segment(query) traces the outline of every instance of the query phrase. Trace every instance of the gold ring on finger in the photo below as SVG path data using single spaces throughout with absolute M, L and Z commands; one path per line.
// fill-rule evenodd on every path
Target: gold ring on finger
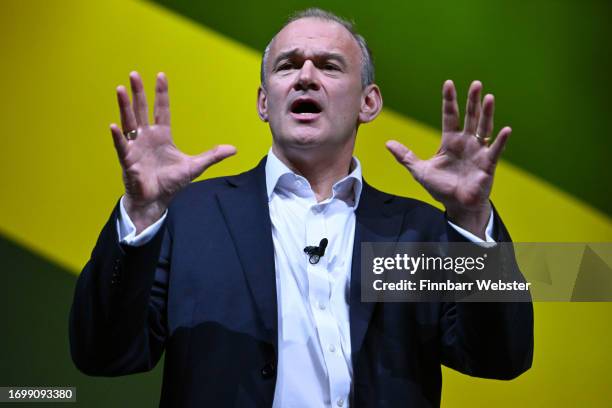
M 484 137 L 479 134 L 480 133 L 475 133 L 474 136 L 481 144 L 488 144 L 490 140 L 490 137 Z
M 124 134 L 127 140 L 132 141 L 130 140 L 134 140 L 137 138 L 138 132 L 137 130 L 133 130 L 129 131 L 124 133 Z

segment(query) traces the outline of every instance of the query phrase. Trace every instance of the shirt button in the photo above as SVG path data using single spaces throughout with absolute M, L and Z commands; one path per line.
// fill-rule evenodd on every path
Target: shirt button
M 317 306 L 320 310 L 324 310 L 326 309 L 326 305 L 325 304 L 321 302 L 317 302 Z
M 336 351 L 336 347 L 332 344 L 331 344 L 328 349 L 331 353 L 334 353 Z
M 338 407 L 342 407 L 344 404 L 344 400 L 341 398 L 340 397 L 337 401 L 337 405 Z
M 273 363 L 269 363 L 265 364 L 261 371 L 262 377 L 266 379 L 268 379 L 274 377 L 275 372 L 275 368 Z

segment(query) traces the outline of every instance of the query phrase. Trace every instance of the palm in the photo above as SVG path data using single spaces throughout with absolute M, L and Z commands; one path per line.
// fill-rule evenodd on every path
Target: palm
M 117 93 L 123 128 L 123 132 L 115 125 L 111 126 L 114 141 L 122 167 L 126 194 L 132 204 L 137 207 L 144 207 L 153 203 L 166 206 L 176 193 L 204 171 L 209 166 L 236 152 L 233 146 L 223 145 L 198 155 L 190 156 L 181 152 L 174 144 L 171 133 L 167 81 L 163 74 L 158 75 L 157 81 L 154 114 L 156 123 L 149 125 L 148 120 L 148 110 L 141 79 L 135 72 L 130 77 L 134 103 L 131 105 L 125 88 L 119 86 Z M 123 135 L 131 130 L 137 130 L 136 138 L 128 141 Z
M 178 150 L 173 143 L 169 126 L 161 125 L 141 127 L 137 139 L 130 143 L 127 153 L 124 158 L 124 169 L 127 193 L 132 196 L 138 196 L 144 201 L 151 201 L 158 197 L 171 197 L 180 189 L 190 182 L 194 176 L 190 168 L 190 158 Z
M 462 206 L 468 206 L 477 204 L 487 200 L 492 186 L 493 179 L 494 163 L 488 155 L 487 148 L 474 137 L 469 137 L 463 132 L 448 131 L 443 133 L 441 146 L 435 156 L 420 165 L 419 181 L 435 199 L 443 203 L 455 202 Z

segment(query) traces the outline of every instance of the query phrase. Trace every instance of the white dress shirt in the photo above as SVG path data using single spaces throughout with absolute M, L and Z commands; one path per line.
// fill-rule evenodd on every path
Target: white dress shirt
M 350 395 L 352 372 L 349 318 L 350 275 L 355 226 L 355 213 L 362 187 L 361 167 L 357 159 L 353 159 L 352 172 L 332 186 L 332 196 L 318 203 L 307 179 L 295 174 L 270 151 L 266 165 L 266 182 L 271 220 L 275 259 L 278 313 L 278 357 L 277 380 L 273 407 L 347 407 Z M 306 246 L 319 245 L 322 238 L 327 238 L 329 242 L 324 255 L 317 264 L 311 264 L 304 250 Z
M 331 197 L 318 203 L 307 179 L 294 173 L 269 150 L 265 171 L 267 192 L 274 248 L 278 313 L 278 353 L 277 376 L 273 408 L 312 407 L 348 407 L 351 395 L 352 371 L 349 317 L 350 276 L 356 217 L 355 212 L 359 202 L 362 186 L 361 166 L 357 158 L 352 159 L 351 173 L 333 185 Z M 120 242 L 136 246 L 145 244 L 157 233 L 166 215 L 136 236 L 133 224 L 124 208 L 122 198 L 117 228 Z M 316 245 L 325 237 L 329 242 L 323 257 L 315 264 L 311 264 L 303 248 Z M 452 227 L 472 242 L 484 242 L 478 237 L 449 222 Z M 492 242 L 493 213 L 491 213 L 486 232 L 487 242 Z

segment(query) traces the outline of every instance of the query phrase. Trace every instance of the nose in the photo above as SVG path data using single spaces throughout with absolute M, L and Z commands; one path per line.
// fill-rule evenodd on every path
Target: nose
M 310 89 L 314 90 L 318 90 L 320 85 L 318 79 L 317 70 L 311 60 L 306 60 L 299 71 L 294 85 L 295 90 L 306 90 Z

